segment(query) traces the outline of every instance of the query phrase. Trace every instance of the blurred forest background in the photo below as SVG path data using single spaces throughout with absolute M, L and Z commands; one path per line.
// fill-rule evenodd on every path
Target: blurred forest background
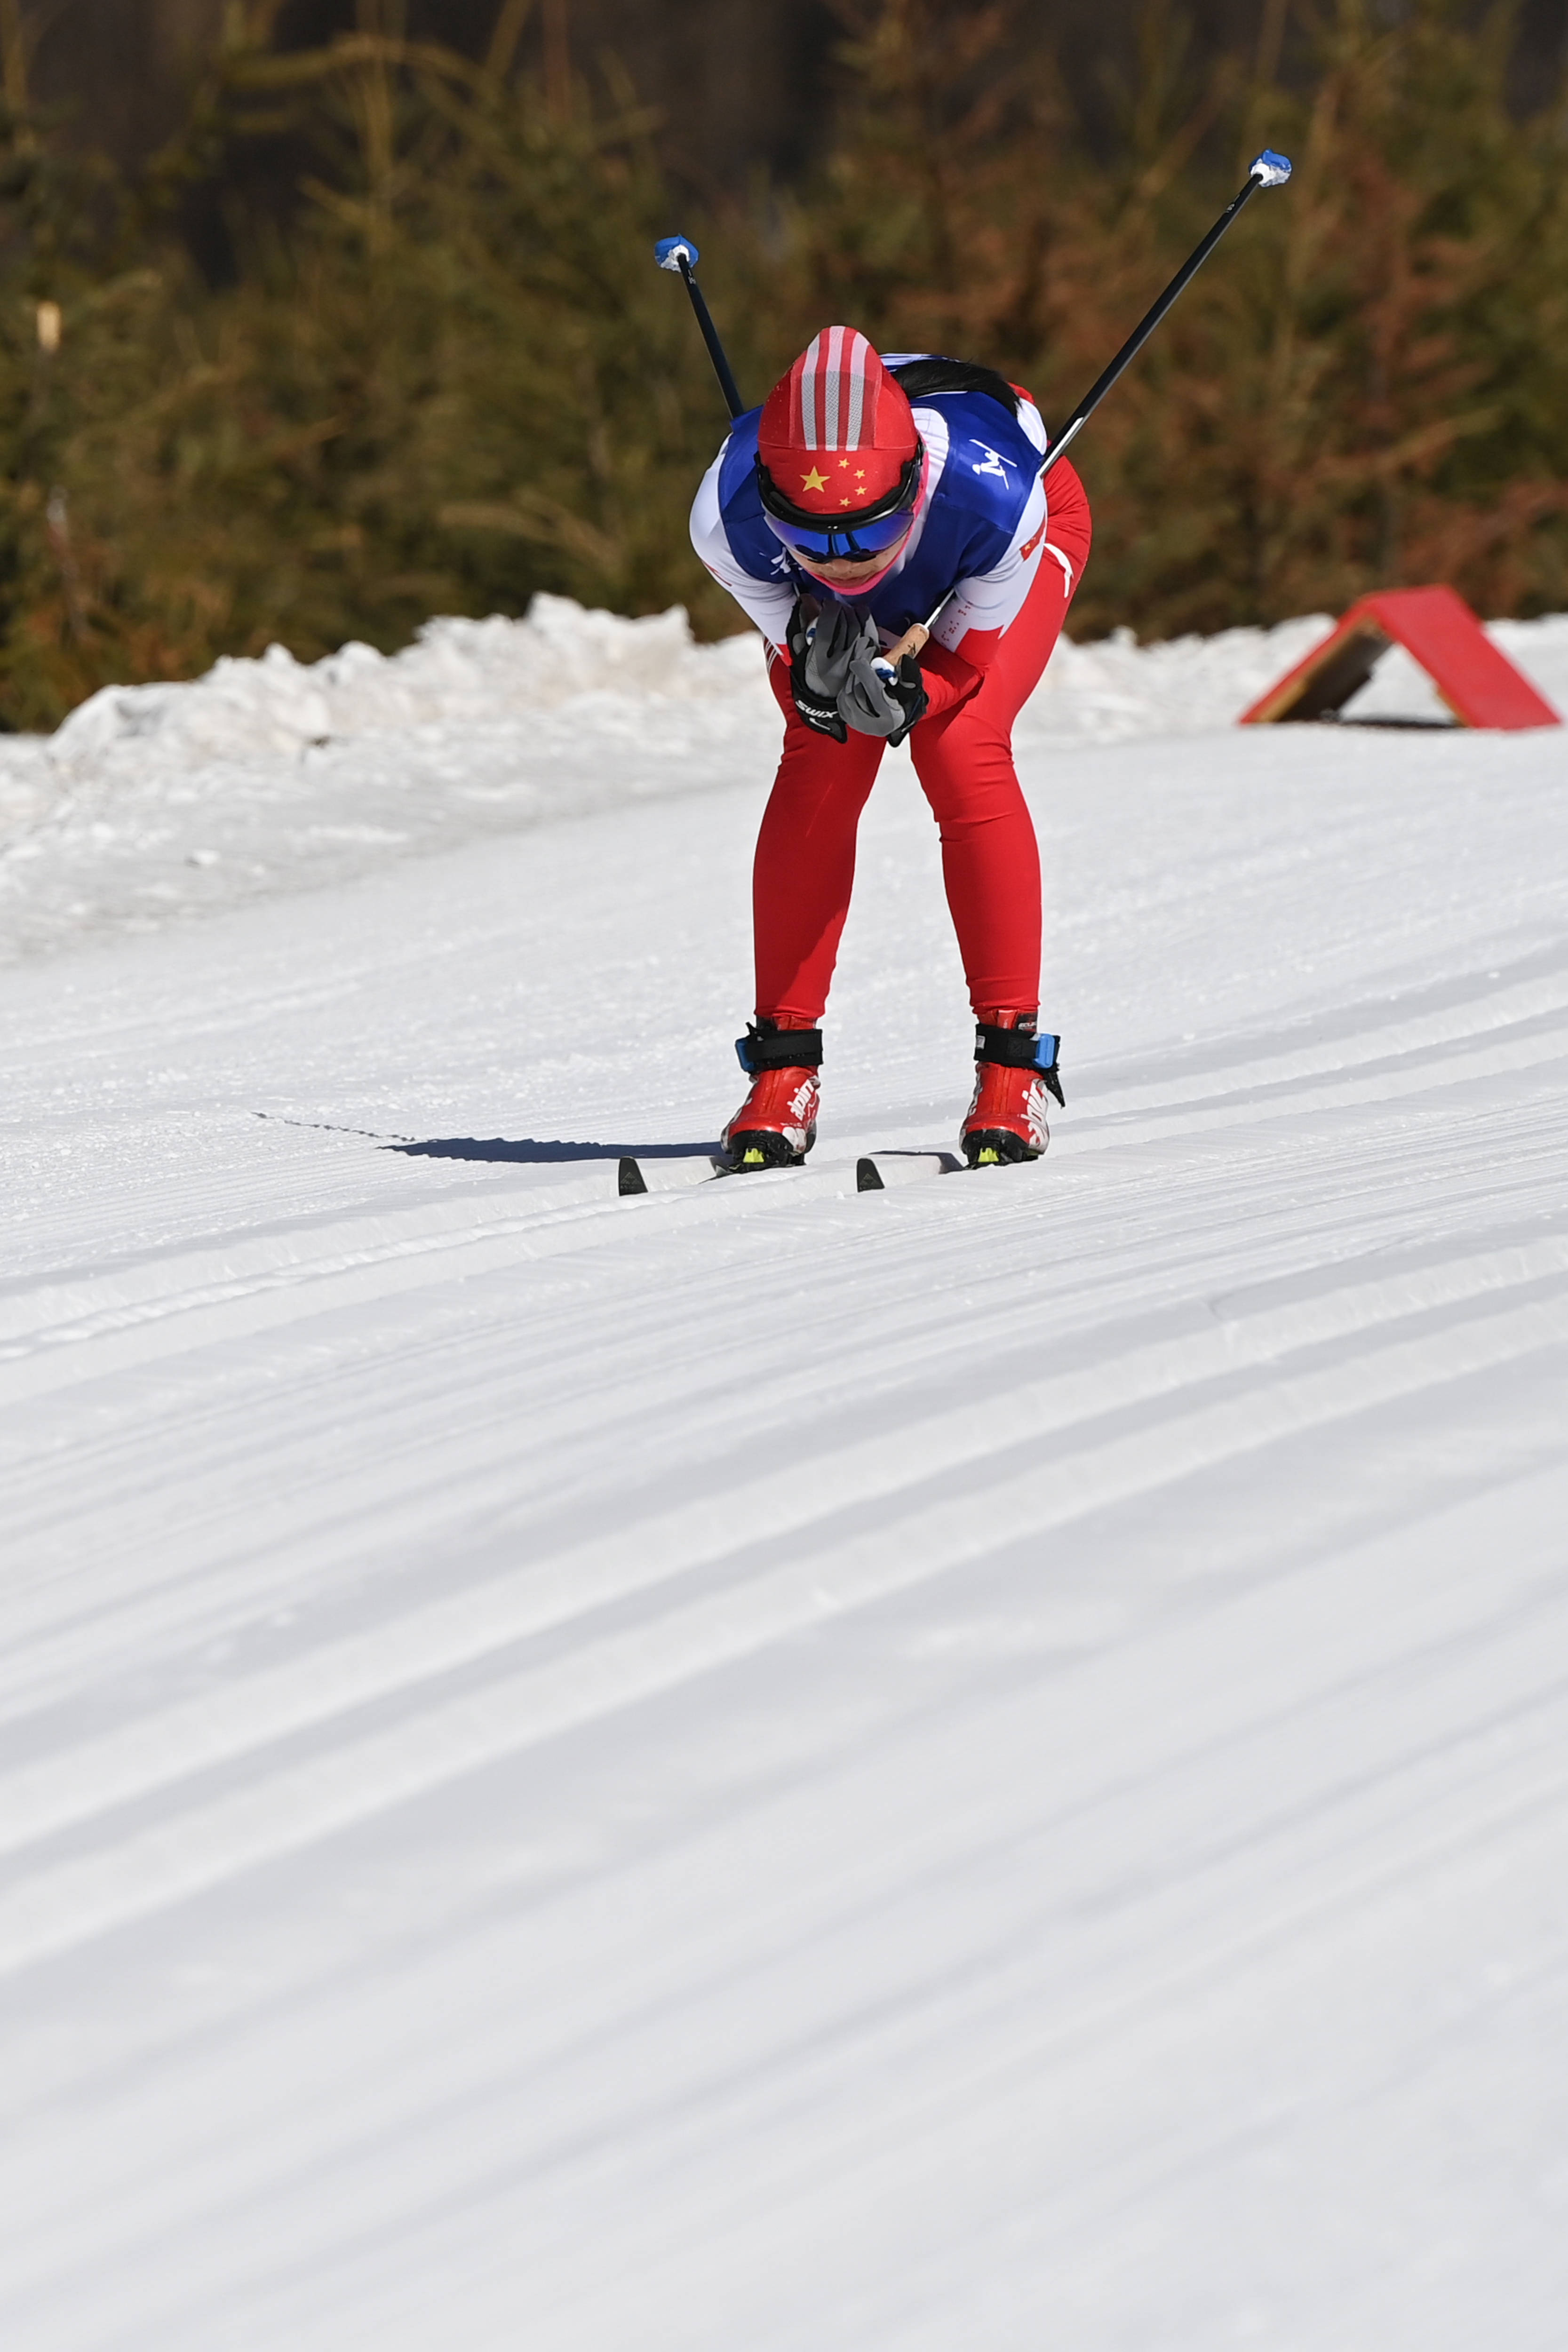
M 739 618 L 689 555 L 685 510 L 726 421 L 679 285 L 652 267 L 651 239 L 679 227 L 703 246 L 702 275 L 743 389 L 757 399 L 818 325 L 843 318 L 887 346 L 936 349 L 992 362 L 1035 390 L 1050 422 L 1067 413 L 1268 142 L 1296 158 L 1293 187 L 1254 204 L 1078 445 L 1098 530 L 1074 634 L 1130 624 L 1147 637 L 1339 607 L 1368 586 L 1449 579 L 1489 614 L 1568 608 L 1568 0 L 0 0 L 0 713 L 10 727 L 46 727 L 103 682 L 183 676 L 277 638 L 308 659 L 354 635 L 391 649 L 430 613 L 521 613 L 540 588 L 637 614 L 683 600 L 710 635 Z

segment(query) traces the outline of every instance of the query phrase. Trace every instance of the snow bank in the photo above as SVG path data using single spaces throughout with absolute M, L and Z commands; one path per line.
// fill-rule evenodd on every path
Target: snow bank
M 765 766 L 778 724 L 752 636 L 698 646 L 681 610 L 635 621 L 541 596 L 524 621 L 437 618 L 394 657 L 355 643 L 309 667 L 276 645 L 259 660 L 226 658 L 195 682 L 103 689 L 71 715 L 48 742 L 19 738 L 0 748 L 0 960 L 68 944 L 89 931 L 156 929 L 173 918 L 353 877 L 402 857 L 605 805 L 715 787 Z
M 51 756 L 62 773 L 139 775 L 152 760 L 166 773 L 229 760 L 269 760 L 356 738 L 402 736 L 412 730 L 482 728 L 582 702 L 626 701 L 637 706 L 755 699 L 755 659 L 750 639 L 732 638 L 711 647 L 696 645 L 681 608 L 638 620 L 583 608 L 568 599 L 541 595 L 525 620 L 439 618 L 424 625 L 414 645 L 390 658 L 357 641 L 313 665 L 302 666 L 277 644 L 260 660 L 225 658 L 194 683 L 105 688 L 70 715 L 52 740 Z
M 195 682 L 105 688 L 71 714 L 54 737 L 0 743 L 0 961 L 65 945 L 94 930 L 140 930 L 220 906 L 345 879 L 410 855 L 622 802 L 677 795 L 768 775 L 779 727 L 753 635 L 697 646 L 682 609 L 633 620 L 541 595 L 524 620 L 433 619 L 411 646 L 390 657 L 357 643 L 307 667 L 276 645 L 260 659 L 225 659 Z M 1140 648 L 1128 630 L 1097 645 L 1063 644 L 1019 727 L 1020 745 L 1111 741 L 1221 730 L 1330 625 L 1321 616 Z M 1559 707 L 1568 708 L 1568 617 L 1497 625 L 1497 638 Z M 1395 652 L 1359 699 L 1356 711 L 1443 715 L 1420 672 Z

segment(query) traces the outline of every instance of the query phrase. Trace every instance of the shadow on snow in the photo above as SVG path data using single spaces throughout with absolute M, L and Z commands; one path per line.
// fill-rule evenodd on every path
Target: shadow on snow
M 710 1158 L 719 1149 L 717 1141 L 681 1143 L 614 1143 L 562 1139 L 448 1138 L 391 1143 L 383 1147 L 406 1156 L 502 1162 L 543 1163 L 636 1159 Z

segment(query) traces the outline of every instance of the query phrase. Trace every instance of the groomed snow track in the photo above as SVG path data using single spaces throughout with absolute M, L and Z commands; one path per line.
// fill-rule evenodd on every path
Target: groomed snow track
M 919 2352 L 1273 2346 L 1297 2352 L 1548 2352 L 1568 2304 L 1568 1202 L 1563 1189 L 1568 977 L 1559 740 L 1353 741 L 1302 733 L 1270 756 L 1232 737 L 1065 754 L 1034 772 L 1058 907 L 1054 963 L 1069 1106 L 1041 1166 L 856 1193 L 858 1152 L 951 1141 L 967 1043 L 923 814 L 900 772 L 873 804 L 817 1157 L 803 1175 L 688 1183 L 731 1100 L 749 793 L 598 816 L 10 976 L 16 1244 L 0 1300 L 7 1541 L 0 1688 L 0 1977 L 9 2020 L 0 2337 L 30 2352 Z M 616 1197 L 621 1150 L 646 1152 L 649 1195 Z

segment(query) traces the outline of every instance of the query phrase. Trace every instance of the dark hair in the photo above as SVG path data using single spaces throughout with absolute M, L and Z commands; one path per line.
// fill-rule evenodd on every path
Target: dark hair
M 1020 399 L 1012 386 L 997 372 L 980 364 L 933 355 L 910 361 L 889 371 L 911 403 L 928 395 L 957 392 L 975 392 L 992 397 L 1016 419 Z

